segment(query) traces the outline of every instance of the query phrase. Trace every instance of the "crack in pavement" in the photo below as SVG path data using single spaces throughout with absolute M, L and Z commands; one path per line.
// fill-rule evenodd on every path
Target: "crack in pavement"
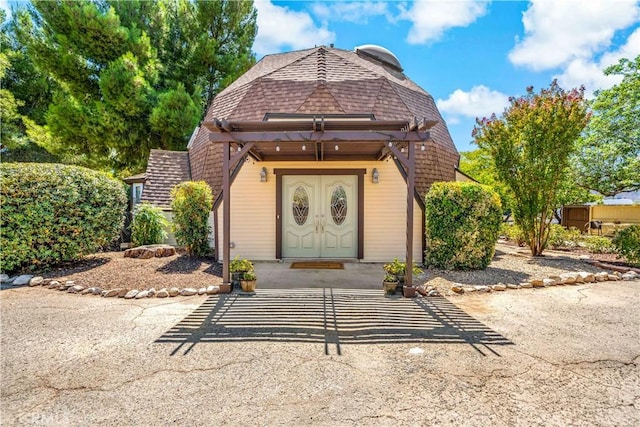
M 633 358 L 631 362 L 627 362 L 610 359 L 601 359 L 593 361 L 566 362 L 554 363 L 542 357 L 533 355 L 525 352 L 514 349 L 515 352 L 532 358 L 550 365 L 560 369 L 565 369 L 570 372 L 579 377 L 600 385 L 606 387 L 621 390 L 620 386 L 603 383 L 593 378 L 588 377 L 574 370 L 568 368 L 568 366 L 586 364 L 611 363 L 616 363 L 622 366 L 637 366 L 636 360 L 640 357 L 640 355 Z

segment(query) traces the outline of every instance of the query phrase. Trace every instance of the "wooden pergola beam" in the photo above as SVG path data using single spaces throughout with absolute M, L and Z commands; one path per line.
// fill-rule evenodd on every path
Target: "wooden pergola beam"
M 258 142 L 278 142 L 282 143 L 291 142 L 299 143 L 330 142 L 339 142 L 346 141 L 357 143 L 385 142 L 390 141 L 424 142 L 429 140 L 429 132 L 425 131 L 402 131 L 380 130 L 364 131 L 356 130 L 354 131 L 285 131 L 245 132 L 241 131 L 223 132 L 210 132 L 209 136 L 209 140 L 215 142 L 235 142 L 239 143 Z

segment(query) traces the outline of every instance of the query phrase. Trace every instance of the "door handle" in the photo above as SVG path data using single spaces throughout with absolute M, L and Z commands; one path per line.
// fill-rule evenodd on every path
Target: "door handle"
M 321 233 L 324 234 L 325 221 L 324 216 L 325 215 L 321 215 L 321 221 L 320 219 L 321 229 Z
M 319 233 L 320 221 L 318 218 L 318 215 L 315 215 L 315 232 L 316 234 Z

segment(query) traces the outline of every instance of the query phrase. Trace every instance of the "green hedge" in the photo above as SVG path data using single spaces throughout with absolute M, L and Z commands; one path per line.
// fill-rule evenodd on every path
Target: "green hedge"
M 113 242 L 118 238 L 122 229 L 127 203 L 126 193 L 122 183 L 103 173 L 80 167 L 56 164 L 16 163 L 5 163 L 0 166 L 1 187 L 0 222 L 0 269 L 7 273 L 46 267 L 63 262 L 76 260 Z
M 169 226 L 169 222 L 165 217 L 161 208 L 157 207 L 145 202 L 137 205 L 134 210 L 131 226 L 131 238 L 134 246 L 159 244 L 168 236 L 164 228 Z
M 426 264 L 431 267 L 462 270 L 475 269 L 485 269 L 489 264 L 493 256 L 502 221 L 502 209 L 499 197 L 490 187 L 474 183 L 460 182 L 449 182 L 445 183 L 434 183 L 426 197 Z
M 626 258 L 629 263 L 636 266 L 640 266 L 640 225 L 633 225 L 631 226 L 617 231 L 613 240 L 613 244 L 617 253 L 622 257 Z
M 208 236 L 211 230 L 208 224 L 208 218 L 213 206 L 213 195 L 210 187 L 205 181 L 190 181 L 179 184 L 173 188 L 171 193 L 172 197 L 171 207 L 173 211 L 173 225 L 177 243 L 185 247 L 189 255 L 200 256 L 206 256 L 210 251 Z

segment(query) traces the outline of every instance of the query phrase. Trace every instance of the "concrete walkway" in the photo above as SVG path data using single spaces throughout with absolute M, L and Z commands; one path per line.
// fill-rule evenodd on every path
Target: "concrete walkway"
M 259 289 L 266 289 L 325 288 L 364 289 L 382 289 L 382 281 L 384 274 L 382 263 L 344 262 L 344 269 L 291 269 L 291 261 L 283 262 L 255 262 L 254 267 L 259 280 Z

